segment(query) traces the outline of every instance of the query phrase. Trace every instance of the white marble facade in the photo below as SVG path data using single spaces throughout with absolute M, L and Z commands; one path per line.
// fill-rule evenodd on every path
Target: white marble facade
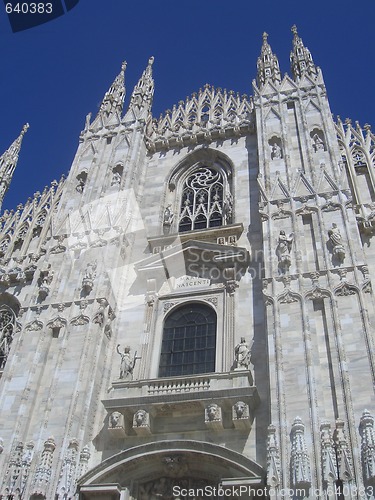
M 346 498 L 354 498 L 356 488 L 369 493 L 375 479 L 374 304 L 371 277 L 375 272 L 375 211 L 374 138 L 370 127 L 332 119 L 322 74 L 293 26 L 292 76 L 282 75 L 265 33 L 251 98 L 208 86 L 156 120 L 151 111 L 154 88 L 151 57 L 123 113 L 126 63 L 106 94 L 96 118 L 88 116 L 69 175 L 24 204 L 2 214 L 0 240 L 0 498 L 71 499 L 179 498 L 183 488 L 196 491 L 195 498 L 206 496 L 197 489 L 240 488 L 243 498 L 258 496 L 267 485 L 274 497 L 313 496 L 317 490 L 332 497 L 335 485 L 341 484 Z M 2 199 L 10 183 L 26 128 L 0 159 L 0 188 Z M 194 330 L 197 336 L 179 343 L 179 338 Z

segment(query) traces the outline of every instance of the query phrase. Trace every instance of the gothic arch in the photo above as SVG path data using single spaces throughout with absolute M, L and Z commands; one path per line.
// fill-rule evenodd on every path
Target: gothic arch
M 185 156 L 171 171 L 167 179 L 167 184 L 170 190 L 175 190 L 176 184 L 188 169 L 199 164 L 203 164 L 210 166 L 216 165 L 221 167 L 222 170 L 230 180 L 234 171 L 234 166 L 232 160 L 225 154 L 211 148 L 201 148 Z
M 161 441 L 148 443 L 125 450 L 107 459 L 83 476 L 78 483 L 78 488 L 80 492 L 86 487 L 91 486 L 92 495 L 95 495 L 95 485 L 100 492 L 102 485 L 120 484 L 122 488 L 131 488 L 130 493 L 137 497 L 136 489 L 146 482 L 160 479 L 161 477 L 174 478 L 182 478 L 184 474 L 191 478 L 195 478 L 199 480 L 208 480 L 216 485 L 224 478 L 229 478 L 245 480 L 251 480 L 253 484 L 261 484 L 265 472 L 261 466 L 254 461 L 236 452 L 222 446 L 206 442 L 186 440 L 178 440 L 174 441 Z M 85 498 L 91 498 L 90 494 L 85 494 Z M 172 467 L 174 462 L 177 467 Z
M 9 355 L 14 336 L 17 330 L 17 318 L 20 308 L 20 304 L 17 299 L 8 293 L 6 292 L 0 295 L 0 370 L 3 370 Z
M 233 164 L 227 156 L 215 150 L 208 148 L 203 148 L 188 155 L 173 168 L 166 181 L 167 188 L 162 205 L 161 219 L 163 223 L 163 234 L 180 231 L 203 230 L 213 227 L 219 227 L 232 223 L 233 215 L 233 188 L 232 184 Z

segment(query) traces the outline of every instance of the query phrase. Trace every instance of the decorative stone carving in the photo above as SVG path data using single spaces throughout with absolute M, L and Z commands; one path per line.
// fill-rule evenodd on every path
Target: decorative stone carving
M 288 271 L 291 264 L 291 258 L 290 253 L 294 236 L 291 232 L 289 236 L 286 236 L 285 231 L 281 230 L 279 235 L 277 248 L 276 249 L 276 254 L 278 258 L 279 262 L 279 268 L 282 273 L 284 273 Z
M 232 222 L 233 214 L 233 206 L 234 202 L 232 194 L 228 191 L 223 201 L 223 213 L 226 224 L 230 224 Z
M 222 416 L 222 412 L 221 408 L 215 403 L 211 404 L 205 408 L 205 423 L 208 428 L 216 431 L 223 430 Z
M 88 324 L 90 320 L 89 317 L 86 316 L 82 314 L 80 314 L 80 315 L 72 319 L 70 323 L 73 326 L 82 326 Z
M 374 418 L 368 410 L 364 410 L 360 420 L 361 448 L 361 454 L 364 478 L 367 482 L 375 483 L 375 439 L 374 422 Z
M 336 444 L 338 464 L 338 470 L 339 476 L 343 481 L 344 483 L 348 483 L 354 480 L 354 475 L 353 471 L 352 458 L 346 437 L 344 428 L 345 424 L 341 419 L 336 419 L 336 429 L 334 435 L 334 440 Z
M 236 272 L 234 267 L 229 267 L 225 269 L 224 274 L 226 280 L 225 284 L 227 292 L 231 297 L 235 292 L 235 291 L 239 286 L 236 279 Z
M 71 439 L 69 443 L 63 462 L 61 470 L 58 484 L 56 492 L 56 500 L 63 500 L 71 498 L 74 498 L 75 494 L 76 482 L 77 456 L 78 458 L 78 441 L 75 439 Z
M 340 262 L 343 262 L 345 258 L 345 249 L 343 245 L 342 244 L 342 237 L 339 228 L 338 228 L 336 223 L 332 223 L 332 227 L 328 232 L 329 239 L 332 246 L 332 248 L 333 256 L 337 258 Z
M 96 277 L 97 262 L 95 261 L 92 263 L 88 263 L 86 267 L 85 273 L 82 282 L 82 290 L 86 293 L 90 293 L 93 288 L 94 284 L 94 280 Z
M 277 442 L 276 433 L 276 427 L 271 424 L 268 428 L 267 451 L 267 484 L 269 487 L 276 488 L 280 486 L 281 465 L 280 464 L 280 454 L 279 447 Z
M 162 458 L 163 468 L 167 476 L 176 478 L 181 477 L 188 473 L 188 466 L 186 458 L 182 455 L 171 455 Z
M 43 451 L 38 465 L 36 469 L 33 481 L 31 490 L 31 494 L 36 495 L 46 496 L 47 490 L 51 480 L 52 472 L 53 453 L 56 446 L 52 436 L 45 441 Z
M 25 330 L 28 331 L 39 331 L 43 329 L 43 324 L 42 322 L 38 320 L 35 320 L 27 325 L 26 324 Z
M 151 434 L 150 423 L 150 416 L 148 412 L 142 409 L 140 409 L 134 414 L 133 419 L 133 429 L 136 433 L 138 435 L 142 436 L 146 436 Z
M 248 430 L 251 428 L 250 413 L 249 407 L 246 403 L 242 401 L 237 401 L 232 407 L 232 420 L 234 425 L 236 429 L 243 430 Z
M 124 416 L 123 414 L 117 411 L 115 411 L 110 414 L 108 422 L 108 431 L 112 437 L 117 438 L 124 438 L 126 435 L 125 427 Z
M 132 358 L 130 354 L 130 347 L 128 346 L 125 347 L 123 352 L 121 353 L 119 349 L 120 344 L 118 344 L 116 349 L 118 354 L 121 356 L 120 374 L 119 378 L 125 380 L 133 380 L 133 371 L 137 360 L 142 358 L 138 356 L 136 351 L 133 358 Z
M 11 454 L 9 462 L 8 468 L 5 474 L 2 491 L 1 489 L 2 498 L 11 498 L 16 494 L 21 492 L 22 472 L 22 459 L 24 446 L 22 442 L 18 442 Z
M 39 281 L 39 297 L 44 300 L 49 293 L 50 291 L 50 286 L 52 282 L 54 273 L 51 267 L 51 264 L 49 264 L 46 270 L 41 271 Z
M 305 427 L 300 417 L 296 417 L 293 423 L 291 433 L 292 444 L 291 455 L 291 470 L 292 482 L 295 488 L 305 489 L 306 494 L 311 485 L 311 473 L 310 462 L 304 435 Z
M 334 443 L 331 432 L 331 425 L 327 422 L 323 422 L 320 427 L 321 435 L 321 447 L 322 473 L 323 479 L 326 487 L 331 487 L 337 479 L 337 471 L 336 456 L 334 447 Z
M 88 446 L 85 446 L 82 450 L 80 454 L 79 463 L 78 467 L 77 478 L 79 478 L 85 474 L 88 470 L 88 463 L 91 455 L 90 450 Z
M 250 363 L 250 352 L 249 345 L 246 340 L 245 337 L 241 337 L 240 343 L 237 344 L 235 348 L 235 353 L 234 370 L 248 370 Z
M 166 235 L 170 233 L 171 226 L 173 222 L 174 218 L 174 214 L 172 210 L 172 206 L 171 204 L 167 205 L 167 206 L 164 211 L 163 220 L 163 233 Z

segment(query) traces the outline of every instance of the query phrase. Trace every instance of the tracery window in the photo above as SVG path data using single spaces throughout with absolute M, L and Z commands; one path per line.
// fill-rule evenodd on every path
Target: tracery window
M 4 367 L 9 354 L 10 348 L 13 338 L 15 330 L 16 322 L 16 316 L 14 312 L 10 307 L 6 305 L 2 305 L 0 308 L 0 370 L 3 370 Z
M 200 230 L 212 227 L 220 226 L 231 222 L 233 201 L 230 193 L 225 185 L 222 173 L 211 167 L 202 166 L 190 174 L 185 180 L 183 185 L 181 202 L 179 220 L 179 231 L 184 232 L 194 230 Z
M 159 377 L 165 377 L 207 373 L 215 371 L 216 333 L 216 324 L 217 320 L 215 311 L 211 307 L 201 303 L 190 303 L 173 310 L 166 320 L 164 326 L 159 372 Z

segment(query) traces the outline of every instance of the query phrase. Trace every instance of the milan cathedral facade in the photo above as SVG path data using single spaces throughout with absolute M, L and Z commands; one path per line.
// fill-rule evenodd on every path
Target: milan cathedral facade
M 375 478 L 375 336 L 375 309 L 371 278 L 375 273 L 375 137 L 368 126 L 333 120 L 321 71 L 293 26 L 291 76 L 281 74 L 277 58 L 264 35 L 251 98 L 207 85 L 156 120 L 151 111 L 154 89 L 151 57 L 124 110 L 126 63 L 106 93 L 96 117 L 88 115 L 69 174 L 12 211 L 3 211 L 0 222 L 0 499 L 157 500 L 227 496 L 235 498 L 240 487 L 242 497 L 313 498 L 320 494 L 330 499 L 371 497 Z M 9 187 L 27 126 L 0 159 L 0 202 Z

